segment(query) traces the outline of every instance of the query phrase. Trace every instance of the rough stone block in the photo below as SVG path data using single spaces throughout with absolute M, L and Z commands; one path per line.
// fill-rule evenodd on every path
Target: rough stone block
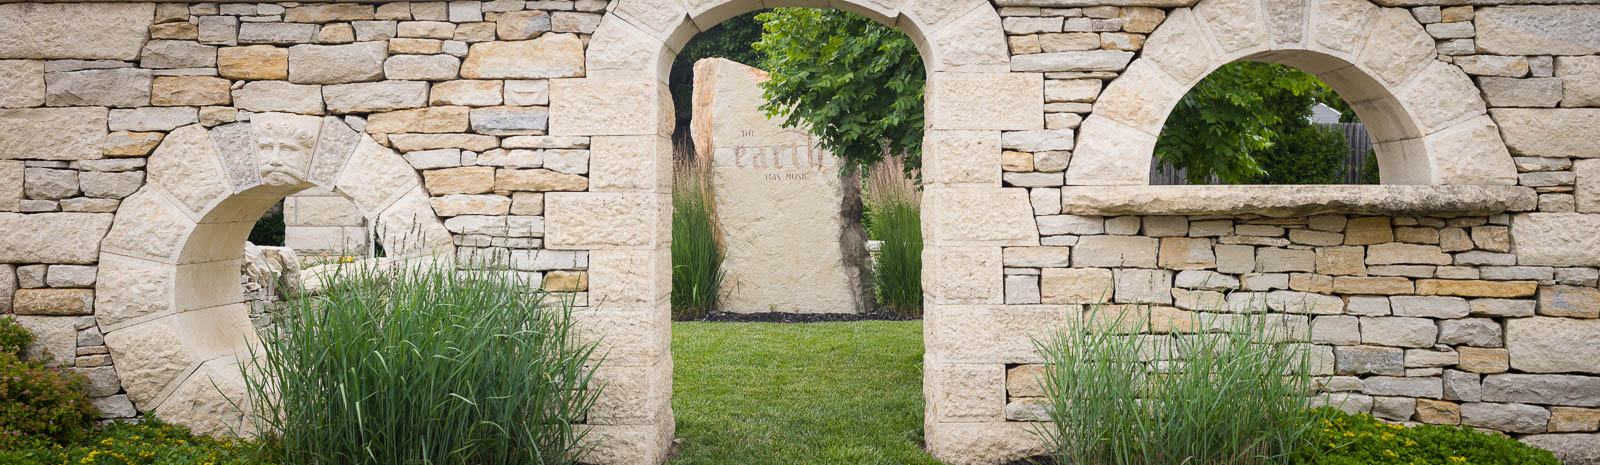
M 1600 319 L 1576 319 L 1544 317 L 1510 319 L 1506 321 L 1506 346 L 1511 353 L 1510 366 L 1518 370 L 1533 373 L 1555 373 L 1568 372 L 1600 374 L 1600 365 L 1593 362 L 1600 359 Z
M 228 105 L 231 101 L 229 80 L 210 76 L 163 76 L 155 78 L 150 93 L 150 104 L 158 106 L 187 106 Z
M 1421 348 L 1432 347 L 1437 341 L 1438 330 L 1432 320 L 1421 318 L 1391 317 L 1361 317 L 1362 343 L 1388 346 Z
M 305 85 L 273 80 L 248 82 L 243 86 L 233 91 L 234 106 L 242 110 L 261 112 L 286 112 L 311 115 L 320 115 L 324 113 L 322 87 L 317 85 Z
M 34 108 L 0 110 L 0 159 L 88 160 L 101 158 L 103 145 L 107 132 L 107 110 L 103 108 Z
M 1550 414 L 1545 408 L 1532 405 L 1469 402 L 1461 405 L 1462 425 L 1514 433 L 1545 433 Z
M 470 79 L 541 79 L 583 77 L 585 71 L 582 41 L 574 34 L 544 34 L 532 40 L 521 41 L 487 42 L 473 44 L 469 53 L 460 70 L 461 76 Z
M 1079 245 L 1073 249 L 1073 265 L 1080 267 L 1119 267 L 1156 268 L 1160 240 L 1154 238 L 1131 236 L 1087 236 L 1080 239 Z
M 296 45 L 289 48 L 288 77 L 290 82 L 298 84 L 340 84 L 344 83 L 380 80 L 384 78 L 384 62 L 387 57 L 387 43 L 379 41 L 339 45 Z
M 1590 26 L 1600 21 L 1600 9 L 1592 5 L 1508 5 L 1479 8 L 1476 12 L 1477 41 L 1480 51 L 1497 55 L 1583 55 L 1600 53 L 1600 31 Z
M 960 130 L 1034 130 L 1043 128 L 1043 80 L 1041 74 L 1017 73 L 961 73 L 937 72 L 929 82 L 927 115 L 929 128 Z
M 1505 143 L 1511 154 L 1520 156 L 1589 158 L 1597 156 L 1593 149 L 1580 141 L 1600 138 L 1600 109 L 1542 109 L 1498 108 L 1490 111 L 1490 115 L 1499 127 Z
M 0 5 L 0 56 L 11 58 L 54 59 L 105 59 L 131 61 L 138 58 L 153 20 L 155 5 L 151 3 L 78 4 L 70 3 L 24 4 L 23 3 Z
M 1357 375 L 1370 374 L 1400 376 L 1404 374 L 1404 350 L 1396 348 L 1373 346 L 1337 346 L 1333 348 L 1336 364 L 1336 374 Z
M 1538 314 L 1543 316 L 1585 318 L 1600 318 L 1600 291 L 1593 287 L 1565 286 L 1541 286 L 1538 293 Z
M 1464 345 L 1478 347 L 1503 347 L 1503 332 L 1500 324 L 1491 319 L 1485 318 L 1464 318 L 1452 320 L 1443 320 L 1439 322 L 1440 330 L 1439 344 Z

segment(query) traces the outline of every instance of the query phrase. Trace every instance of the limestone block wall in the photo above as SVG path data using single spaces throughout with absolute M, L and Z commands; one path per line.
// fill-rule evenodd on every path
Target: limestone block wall
M 322 255 L 363 257 L 367 256 L 372 235 L 363 216 L 356 205 L 337 193 L 322 189 L 309 189 L 286 197 L 283 202 L 283 219 L 285 227 L 285 246 L 296 250 L 314 260 Z
M 601 444 L 585 461 L 612 464 L 660 463 L 673 435 L 668 297 L 672 107 L 664 80 L 675 51 L 695 33 L 734 15 L 766 6 L 830 6 L 853 11 L 908 32 L 929 68 L 925 149 L 926 441 L 932 453 L 953 464 L 993 464 L 1041 450 L 1027 425 L 1040 417 L 1027 379 L 1038 359 L 1029 342 L 1097 298 L 1115 305 L 1149 305 L 1159 327 L 1229 287 L 1310 328 L 1332 398 L 1395 420 L 1484 425 L 1552 449 L 1576 463 L 1596 458 L 1597 271 L 1600 267 L 1600 163 L 1600 5 L 1416 0 L 839 0 L 835 2 L 714 0 L 471 0 L 450 2 L 312 3 L 0 3 L 0 308 L 41 335 L 35 348 L 92 377 L 96 402 L 112 418 L 152 411 L 210 432 L 239 424 L 210 382 L 236 387 L 234 353 L 250 343 L 247 296 L 235 277 L 249 223 L 274 202 L 316 188 L 350 199 L 390 252 L 452 254 L 459 264 L 507 267 L 577 300 L 580 330 L 609 355 L 597 376 L 610 385 L 588 420 Z M 1147 187 L 1151 150 L 1166 116 L 1187 88 L 1217 66 L 1242 58 L 1290 64 L 1319 75 L 1353 103 L 1376 140 L 1385 187 Z

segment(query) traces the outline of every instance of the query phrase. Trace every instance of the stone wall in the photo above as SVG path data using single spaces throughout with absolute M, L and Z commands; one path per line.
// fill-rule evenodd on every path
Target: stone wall
M 283 219 L 285 230 L 284 246 L 298 251 L 315 260 L 325 255 L 335 257 L 349 256 L 356 257 L 367 257 L 372 234 L 367 225 L 366 219 L 355 205 L 341 195 L 324 189 L 309 189 L 285 198 L 283 202 Z
M 1196 304 L 1229 287 L 1311 327 L 1329 389 L 1347 405 L 1395 420 L 1483 425 L 1556 450 L 1571 463 L 1597 462 L 1596 282 L 1600 261 L 1600 6 L 1506 1 L 1340 0 L 841 0 L 832 4 L 903 29 L 918 43 L 929 71 L 924 203 L 927 445 L 948 463 L 992 464 L 1040 450 L 1027 422 L 1038 418 L 1026 378 L 1038 359 L 1027 339 L 1057 326 L 1065 312 L 1104 296 L 1114 305 L 1149 305 L 1157 322 L 1212 308 Z M 35 348 L 95 379 L 94 397 L 110 418 L 152 411 L 210 432 L 239 424 L 210 382 L 233 389 L 234 360 L 221 354 L 253 342 L 247 337 L 209 337 L 249 326 L 246 291 L 235 280 L 205 281 L 240 269 L 244 230 L 262 210 L 293 193 L 317 187 L 351 199 L 388 251 L 453 252 L 458 263 L 506 266 L 578 298 L 580 332 L 599 339 L 608 362 L 596 375 L 610 385 L 588 420 L 602 445 L 584 460 L 595 463 L 658 463 L 673 432 L 668 309 L 672 107 L 664 83 L 673 52 L 696 32 L 759 4 L 721 0 L 497 0 L 405 3 L 0 3 L 0 308 L 41 334 Z M 1376 140 L 1385 183 L 1422 186 L 1239 187 L 1147 186 L 1151 149 L 1168 112 L 1187 88 L 1215 67 L 1241 58 L 1291 64 L 1321 76 L 1353 103 Z

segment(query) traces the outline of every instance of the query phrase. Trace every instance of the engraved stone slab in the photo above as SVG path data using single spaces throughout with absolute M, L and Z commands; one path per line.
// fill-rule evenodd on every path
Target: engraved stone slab
M 726 298 L 721 302 L 724 312 L 858 313 L 864 310 L 861 264 L 865 258 L 864 233 L 851 219 L 859 214 L 859 197 L 853 179 L 839 176 L 839 159 L 816 146 L 816 140 L 802 128 L 783 128 L 781 119 L 768 119 L 758 107 L 765 102 L 758 84 L 769 79 L 763 71 L 726 60 L 708 59 L 696 63 L 693 134 L 699 156 L 712 156 L 711 188 L 725 246 Z

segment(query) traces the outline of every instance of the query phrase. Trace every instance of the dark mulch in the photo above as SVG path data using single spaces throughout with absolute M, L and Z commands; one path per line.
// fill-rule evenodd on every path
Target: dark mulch
M 1046 456 L 1039 456 L 1030 458 L 1020 459 L 1005 463 L 1004 465 L 1057 465 L 1057 462 L 1053 458 Z
M 705 317 L 694 321 L 725 322 L 799 323 L 844 322 L 875 320 L 902 321 L 919 320 L 921 317 L 902 315 L 880 310 L 868 313 L 856 314 L 805 314 L 772 312 L 768 313 L 737 313 L 715 312 L 708 313 Z

